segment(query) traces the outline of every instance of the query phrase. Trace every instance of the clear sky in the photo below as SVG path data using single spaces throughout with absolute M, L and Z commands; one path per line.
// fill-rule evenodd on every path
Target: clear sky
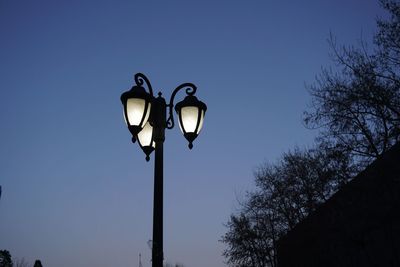
M 313 81 L 320 68 L 331 64 L 327 40 L 330 30 L 343 44 L 355 44 L 361 36 L 368 40 L 376 29 L 375 17 L 383 13 L 376 0 L 234 1 L 90 1 L 0 0 L 0 185 L 4 188 L 0 203 L 0 249 L 8 249 L 14 257 L 23 258 L 32 263 L 38 258 L 44 266 L 67 267 L 119 267 L 138 266 L 138 253 L 142 254 L 143 266 L 150 266 L 151 252 L 147 244 L 152 234 L 153 159 L 147 163 L 144 154 L 137 145 L 130 142 L 130 135 L 123 121 L 120 94 L 132 86 L 134 73 L 142 72 L 148 76 L 156 92 L 160 90 L 168 98 L 176 86 L 184 82 L 194 82 L 198 87 L 197 97 L 208 105 L 204 126 L 191 152 L 178 127 L 167 131 L 164 149 L 165 164 L 164 183 L 164 250 L 166 262 L 181 263 L 188 267 L 225 267 L 221 254 L 224 246 L 218 241 L 225 231 L 224 224 L 237 207 L 237 199 L 253 188 L 253 170 L 265 161 L 273 161 L 290 148 L 311 145 L 315 133 L 302 127 L 301 115 L 310 99 L 304 85 Z M 178 101 L 184 97 L 182 93 L 177 96 Z

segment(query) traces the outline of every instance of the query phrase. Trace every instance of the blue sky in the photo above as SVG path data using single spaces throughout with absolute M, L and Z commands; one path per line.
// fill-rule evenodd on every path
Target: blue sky
M 374 19 L 383 12 L 375 0 L 240 1 L 26 1 L 1 0 L 0 8 L 0 183 L 4 191 L 0 203 L 0 249 L 8 249 L 14 257 L 24 258 L 32 263 L 39 257 L 44 266 L 115 267 L 138 266 L 138 253 L 142 254 L 143 266 L 150 266 L 151 252 L 147 245 L 152 233 L 153 159 L 147 163 L 144 155 L 137 145 L 130 142 L 130 135 L 123 121 L 120 94 L 131 87 L 135 72 L 142 72 L 148 76 L 156 93 L 161 90 L 167 99 L 176 86 L 184 82 L 194 82 L 198 87 L 197 97 L 208 105 L 204 126 L 191 152 L 178 127 L 167 131 L 165 144 L 164 201 L 164 252 L 166 261 L 182 263 L 189 267 L 225 266 L 221 255 L 224 245 L 218 241 L 225 231 L 224 224 L 237 207 L 237 199 L 253 188 L 253 170 L 265 161 L 273 162 L 284 152 L 295 146 L 310 146 L 316 133 L 302 127 L 301 116 L 310 99 L 304 84 L 313 82 L 322 66 L 334 66 L 330 60 L 327 39 L 331 31 L 342 44 L 355 44 L 362 37 L 369 41 L 376 28 Z M 177 96 L 178 101 L 184 97 L 182 93 Z

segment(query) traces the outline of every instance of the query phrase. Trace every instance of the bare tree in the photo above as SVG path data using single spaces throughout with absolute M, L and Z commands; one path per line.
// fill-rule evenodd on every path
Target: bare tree
M 229 265 L 236 266 L 277 266 L 276 257 L 276 245 L 280 237 L 311 213 L 351 178 L 353 171 L 350 167 L 350 159 L 344 154 L 338 154 L 336 150 L 329 151 L 319 148 L 302 151 L 298 149 L 284 154 L 282 158 L 275 164 L 266 164 L 260 167 L 255 173 L 256 191 L 247 193 L 246 200 L 241 203 L 240 211 L 236 214 L 232 214 L 226 226 L 228 230 L 221 241 L 227 245 L 223 254 L 227 259 Z
M 308 88 L 312 98 L 312 102 L 304 117 L 305 125 L 311 128 L 318 128 L 322 131 L 318 140 L 325 145 L 350 153 L 363 167 L 386 151 L 393 145 L 400 140 L 400 78 L 399 74 L 400 58 L 400 3 L 393 1 L 381 1 L 383 7 L 390 11 L 391 17 L 389 21 L 377 20 L 379 30 L 374 39 L 375 49 L 370 53 L 363 42 L 359 48 L 349 47 L 338 47 L 334 38 L 330 36 L 329 43 L 333 52 L 333 58 L 339 68 L 337 72 L 325 68 L 318 76 L 315 83 Z
M 392 0 L 381 0 L 382 7 L 390 13 L 389 20 L 377 20 L 378 31 L 374 39 L 374 49 L 369 50 L 363 41 L 358 48 L 338 46 L 332 35 L 329 41 L 338 70 L 336 71 L 326 68 L 318 75 L 315 83 L 308 87 L 312 98 L 310 108 L 303 114 L 306 127 L 320 129 L 316 149 L 304 150 L 297 149 L 287 153 L 275 164 L 264 164 L 255 174 L 257 190 L 247 194 L 237 213 L 232 214 L 226 225 L 227 231 L 221 241 L 227 245 L 223 253 L 231 266 L 277 266 L 276 257 L 276 246 L 277 240 L 305 218 L 324 202 L 362 168 L 381 155 L 400 140 L 400 2 Z
M 14 266 L 17 267 L 28 267 L 33 266 L 27 262 L 24 258 L 19 258 L 21 259 L 16 259 Z

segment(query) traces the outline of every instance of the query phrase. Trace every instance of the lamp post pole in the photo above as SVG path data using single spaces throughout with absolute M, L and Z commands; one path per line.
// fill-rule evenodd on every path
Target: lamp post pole
M 159 95 L 153 102 L 152 114 L 153 126 L 153 131 L 155 146 L 155 154 L 154 177 L 154 191 L 153 214 L 153 229 L 152 252 L 152 267 L 162 267 L 163 261 L 163 144 L 165 139 L 166 117 L 166 103 L 160 92 Z
M 180 126 L 185 138 L 189 141 L 189 148 L 192 149 L 193 145 L 192 143 L 197 137 L 202 127 L 205 114 L 207 107 L 204 103 L 198 100 L 194 95 L 198 87 L 191 83 L 184 83 L 175 88 L 171 96 L 169 103 L 167 104 L 161 93 L 158 93 L 158 97 L 154 97 L 152 87 L 147 77 L 140 73 L 136 73 L 135 78 L 136 84 L 129 91 L 125 92 L 121 95 L 121 100 L 124 107 L 124 118 L 132 137 L 134 143 L 137 139 L 140 146 L 146 155 L 146 160 L 149 161 L 149 156 L 155 149 L 154 182 L 153 223 L 152 258 L 152 267 L 162 267 L 164 258 L 163 253 L 163 145 L 165 138 L 165 129 L 172 129 L 174 126 L 173 110 L 174 106 L 177 113 Z M 184 100 L 174 105 L 174 100 L 177 93 L 184 88 L 187 95 Z M 145 85 L 150 93 L 147 93 L 143 85 Z

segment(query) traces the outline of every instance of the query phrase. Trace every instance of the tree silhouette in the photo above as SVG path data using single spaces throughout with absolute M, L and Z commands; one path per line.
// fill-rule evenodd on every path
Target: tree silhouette
M 357 48 L 351 47 L 338 47 L 334 38 L 330 37 L 329 41 L 335 61 L 340 69 L 337 73 L 325 68 L 319 75 L 315 83 L 308 87 L 312 98 L 310 109 L 305 112 L 304 120 L 306 125 L 311 128 L 318 128 L 322 131 L 317 141 L 332 149 L 338 149 L 351 154 L 354 159 L 363 167 L 379 156 L 400 140 L 400 27 L 400 3 L 393 1 L 381 1 L 382 6 L 392 15 L 388 21 L 378 20 L 378 31 L 374 39 L 374 50 L 369 53 L 365 43 L 361 43 L 361 47 Z
M 10 252 L 6 250 L 0 250 L 0 267 L 12 267 L 13 265 L 12 258 Z
M 19 259 L 16 259 L 14 266 L 15 267 L 27 267 L 32 266 L 23 258 Z
M 34 267 L 43 267 L 40 260 L 36 260 L 34 264 Z
M 228 231 L 221 240 L 227 246 L 223 253 L 231 266 L 277 266 L 276 257 L 276 243 L 280 238 L 311 213 L 360 170 L 400 140 L 400 2 L 391 0 L 382 0 L 381 4 L 390 14 L 389 20 L 377 20 L 378 31 L 374 38 L 374 49 L 369 51 L 365 43 L 361 43 L 359 47 L 338 47 L 332 34 L 329 41 L 333 54 L 333 58 L 339 68 L 337 72 L 325 68 L 309 88 L 312 99 L 311 105 L 304 114 L 305 125 L 310 128 L 318 128 L 320 133 L 316 140 L 316 148 L 304 151 L 297 149 L 284 155 L 277 163 L 264 165 L 255 173 L 256 191 L 247 193 L 245 200 L 241 202 L 239 211 L 231 216 L 226 226 Z
M 240 203 L 240 213 L 231 215 L 230 219 L 226 225 L 229 231 L 221 239 L 227 246 L 223 254 L 233 266 L 277 266 L 276 257 L 276 244 L 279 238 L 312 212 L 350 179 L 353 171 L 350 167 L 349 158 L 335 151 L 328 151 L 319 147 L 314 149 L 304 150 L 297 149 L 284 154 L 282 158 L 274 164 L 266 164 L 260 167 L 255 173 L 255 179 L 257 190 L 253 192 L 248 192 L 245 201 Z

